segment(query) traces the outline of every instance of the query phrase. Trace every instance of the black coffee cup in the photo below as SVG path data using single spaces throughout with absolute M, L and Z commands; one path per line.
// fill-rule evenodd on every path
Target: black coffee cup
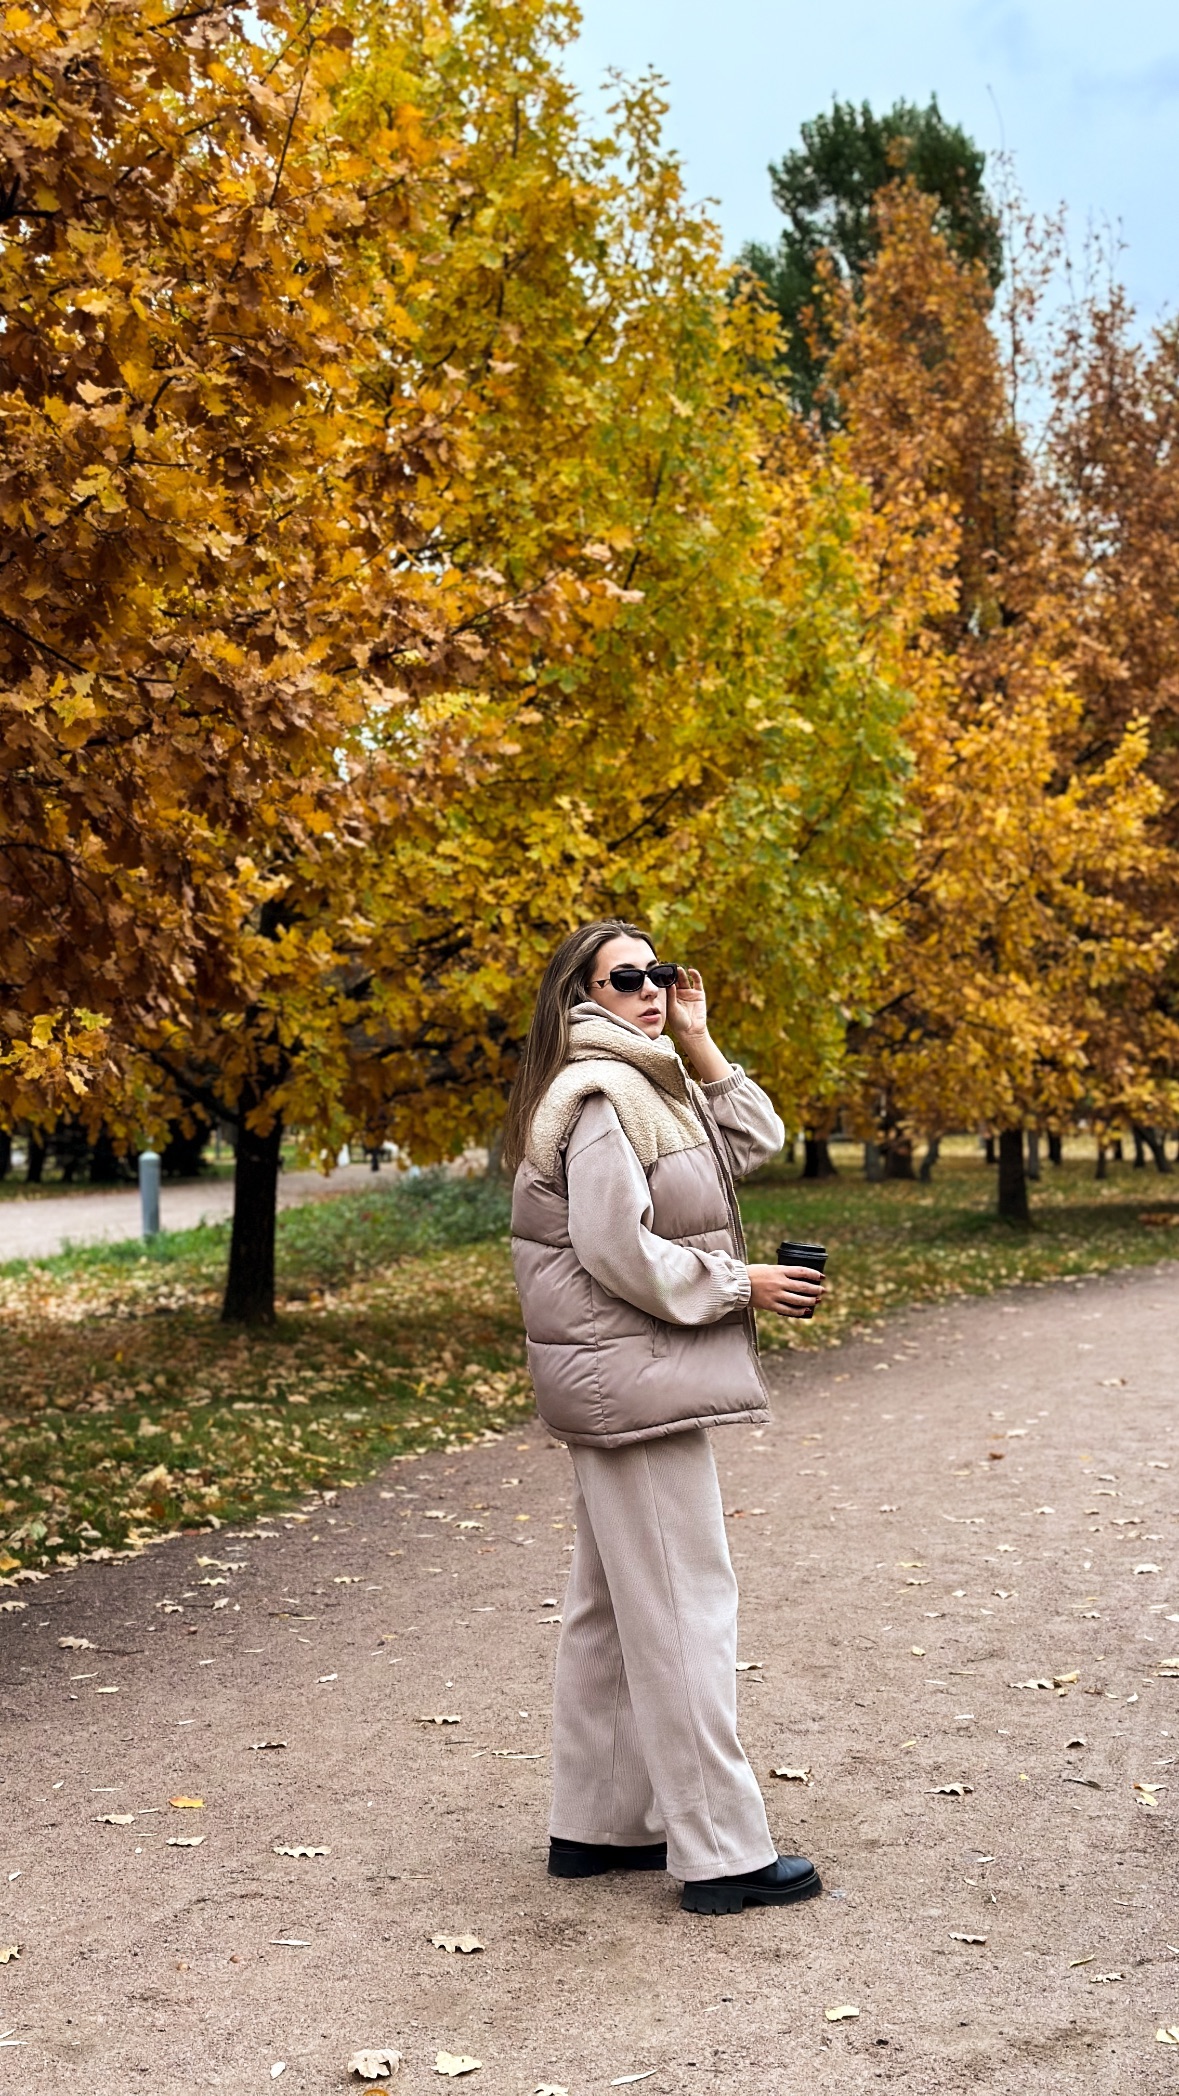
M 778 1246 L 777 1263 L 784 1265 L 806 1267 L 817 1270 L 821 1275 L 825 1270 L 828 1249 L 823 1245 L 785 1241 Z M 814 1305 L 801 1314 L 805 1320 L 813 1317 Z

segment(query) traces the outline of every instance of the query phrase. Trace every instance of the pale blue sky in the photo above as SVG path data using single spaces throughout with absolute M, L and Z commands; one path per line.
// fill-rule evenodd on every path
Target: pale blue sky
M 797 142 L 800 123 L 837 97 L 884 108 L 902 96 L 922 103 L 934 91 L 947 118 L 962 123 L 989 154 L 1005 142 L 1030 203 L 1044 211 L 1066 201 L 1077 247 L 1090 221 L 1115 227 L 1126 243 L 1120 271 L 1145 320 L 1179 310 L 1179 10 L 1174 0 L 896 0 L 654 0 L 582 0 L 585 28 L 566 63 L 593 108 L 599 81 L 611 65 L 633 74 L 652 65 L 669 82 L 668 140 L 681 153 L 692 199 L 712 197 L 732 251 L 746 238 L 773 239 L 781 223 L 770 199 L 765 165 Z

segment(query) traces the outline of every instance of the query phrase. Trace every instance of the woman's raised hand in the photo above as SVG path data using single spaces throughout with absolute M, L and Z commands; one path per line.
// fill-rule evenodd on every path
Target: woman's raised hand
M 668 990 L 667 1027 L 680 1046 L 690 1050 L 692 1043 L 708 1038 L 707 1002 L 701 975 L 698 970 L 678 967 L 676 983 Z
M 752 1308 L 768 1310 L 785 1317 L 803 1317 L 818 1304 L 824 1292 L 823 1276 L 817 1271 L 803 1266 L 749 1265 L 751 1288 L 750 1301 Z

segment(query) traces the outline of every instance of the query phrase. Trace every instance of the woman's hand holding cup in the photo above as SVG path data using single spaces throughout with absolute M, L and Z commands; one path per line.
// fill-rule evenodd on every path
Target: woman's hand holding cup
M 775 1265 L 750 1265 L 748 1269 L 751 1284 L 750 1303 L 753 1308 L 767 1310 L 784 1317 L 809 1318 L 824 1294 L 823 1275 L 812 1267 Z

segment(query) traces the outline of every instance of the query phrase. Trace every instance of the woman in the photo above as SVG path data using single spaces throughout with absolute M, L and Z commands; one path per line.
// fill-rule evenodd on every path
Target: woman
M 712 1914 L 803 1899 L 822 1890 L 809 1860 L 776 1854 L 760 1791 L 736 1733 L 736 1593 L 708 1427 L 769 1418 L 756 1351 L 755 1308 L 802 1317 L 822 1295 L 822 1278 L 810 1269 L 748 1265 L 732 1183 L 781 1149 L 784 1130 L 766 1095 L 712 1043 L 701 975 L 661 962 L 641 927 L 610 919 L 578 929 L 559 947 L 544 975 L 509 1112 L 504 1156 L 513 1168 L 513 1255 L 539 1412 L 553 1434 L 569 1443 L 576 1477 L 576 1536 L 556 1668 L 550 1873 L 577 1878 L 615 1869 L 666 1869 L 684 1881 L 683 1907 Z

